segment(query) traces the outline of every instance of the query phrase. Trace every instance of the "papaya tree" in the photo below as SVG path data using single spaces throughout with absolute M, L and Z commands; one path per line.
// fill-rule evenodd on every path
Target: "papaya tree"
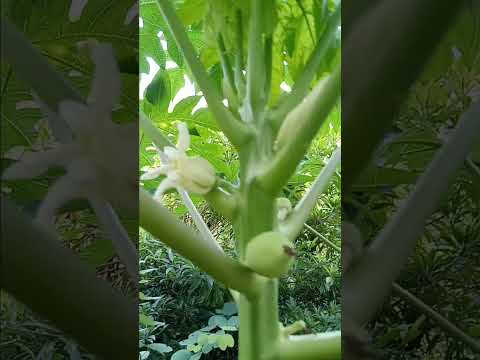
M 294 207 L 284 196 L 283 189 L 304 159 L 312 142 L 339 120 L 340 72 L 340 3 L 331 1 L 245 1 L 227 0 L 183 1 L 140 1 L 141 28 L 140 33 L 140 69 L 147 72 L 148 56 L 160 67 L 146 91 L 140 114 L 141 138 L 141 154 L 152 141 L 160 162 L 151 164 L 142 163 L 140 198 L 140 226 L 230 289 L 239 310 L 239 359 L 339 359 L 341 355 L 340 331 L 311 335 L 293 335 L 303 329 L 305 323 L 283 324 L 279 322 L 278 297 L 279 279 L 296 259 L 294 241 L 340 163 L 340 147 L 336 149 L 301 200 Z M 217 212 L 232 223 L 235 231 L 236 258 L 228 257 L 210 233 L 189 195 L 202 198 Z M 209 159 L 191 138 L 209 132 L 216 132 L 236 150 L 232 156 L 238 159 L 238 168 L 225 169 L 220 162 L 210 163 Z M 200 231 L 195 233 L 187 227 L 162 204 L 165 194 L 173 191 L 180 195 Z M 175 109 L 168 109 L 171 97 L 183 82 L 171 68 L 173 63 L 190 74 L 199 95 L 176 105 Z M 178 135 L 175 146 L 165 129 L 173 121 L 177 122 Z M 181 350 L 171 357 L 175 359 L 198 358 L 202 355 Z M 191 114 L 202 96 L 208 108 Z M 280 91 L 285 78 L 290 91 Z

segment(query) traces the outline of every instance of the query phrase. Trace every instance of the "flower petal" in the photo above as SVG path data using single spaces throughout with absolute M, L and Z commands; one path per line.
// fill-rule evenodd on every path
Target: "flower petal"
M 188 128 L 186 124 L 182 122 L 177 125 L 178 133 L 178 137 L 177 144 L 176 146 L 179 151 L 185 153 L 188 148 L 189 148 L 190 144 L 190 137 Z
M 79 20 L 83 11 L 83 10 L 86 5 L 88 1 L 89 0 L 72 0 L 71 5 L 69 11 L 69 19 L 71 22 L 75 22 Z
M 163 154 L 166 156 L 167 160 L 167 161 L 171 161 L 175 159 L 179 156 L 179 152 L 176 148 L 168 146 L 165 146 L 163 150 Z M 164 161 L 163 158 L 162 161 Z
M 215 174 L 215 170 L 211 164 L 206 159 L 199 157 L 188 157 L 178 162 L 179 166 L 178 172 L 180 176 L 179 183 L 182 186 L 189 192 L 200 194 L 204 194 L 209 192 L 215 184 L 216 180 Z
M 167 174 L 167 177 L 172 180 L 172 181 L 177 182 L 180 180 L 180 176 L 177 170 L 169 170 Z
M 162 181 L 156 190 L 154 196 L 155 199 L 161 201 L 162 198 L 164 193 L 168 190 L 172 188 L 176 188 L 177 184 L 176 182 L 171 179 L 167 177 L 167 178 Z
M 162 166 L 149 171 L 141 175 L 140 180 L 150 180 L 155 179 L 161 175 L 165 175 L 166 173 L 166 169 Z
M 80 157 L 69 163 L 66 167 L 68 171 L 68 175 L 73 178 L 80 183 L 93 183 L 99 180 L 98 175 L 94 166 L 93 162 L 87 158 L 83 157 Z
M 28 152 L 23 155 L 20 160 L 9 167 L 2 173 L 2 179 L 6 180 L 31 179 L 40 175 L 47 171 L 51 166 L 65 166 L 74 154 L 74 149 L 72 149 L 70 145 L 65 145 L 51 150 L 40 152 Z
M 69 127 L 57 112 L 51 110 L 41 99 L 36 93 L 32 92 L 32 96 L 34 100 L 38 105 L 43 115 L 44 115 L 48 122 L 49 129 L 53 134 L 57 140 L 61 140 L 63 142 L 69 142 L 72 138 L 71 130 Z
M 160 158 L 162 163 L 167 163 L 169 162 L 169 158 L 167 154 L 164 151 L 160 150 L 157 146 L 156 148 L 157 152 Z
M 68 100 L 64 100 L 59 103 L 59 113 L 61 117 L 65 120 L 73 131 L 77 136 L 87 136 L 94 131 L 94 121 L 93 119 L 94 115 L 87 106 L 74 101 Z
M 54 223 L 56 213 L 59 208 L 70 200 L 83 196 L 83 192 L 73 180 L 68 175 L 60 178 L 57 182 L 52 185 L 37 212 L 36 221 L 50 229 Z
M 102 44 L 95 46 L 92 50 L 92 59 L 95 65 L 95 71 L 91 91 L 89 97 L 94 103 L 96 107 L 102 116 L 109 115 L 114 107 L 119 102 L 121 91 L 121 85 L 120 74 L 112 46 L 109 44 Z

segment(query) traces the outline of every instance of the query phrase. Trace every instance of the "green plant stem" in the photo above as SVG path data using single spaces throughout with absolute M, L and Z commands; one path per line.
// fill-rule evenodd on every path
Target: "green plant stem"
M 209 109 L 214 116 L 221 129 L 235 147 L 239 148 L 243 144 L 250 138 L 250 129 L 243 123 L 237 120 L 224 106 L 218 92 L 210 80 L 197 55 L 195 50 L 186 33 L 169 0 L 157 0 L 162 14 L 178 46 L 182 52 L 186 62 L 190 68 L 195 79 L 202 91 L 208 104 Z
M 9 65 L 7 65 L 7 70 L 2 83 L 1 86 L 0 96 L 0 100 L 3 100 L 5 94 L 11 78 L 13 73 L 12 67 Z
M 293 86 L 291 93 L 287 96 L 285 101 L 278 105 L 272 113 L 271 117 L 274 128 L 279 129 L 287 114 L 291 111 L 299 104 L 303 101 L 317 72 L 320 65 L 332 43 L 335 38 L 340 22 L 341 15 L 340 6 L 329 19 L 327 23 L 325 31 L 322 37 L 317 43 L 305 67 Z
M 264 21 L 263 6 L 262 1 L 255 0 L 251 0 L 251 9 L 249 33 L 248 64 L 247 62 L 247 100 L 251 114 L 247 118 L 248 121 L 258 120 L 258 114 L 265 105 L 266 97 L 264 92 L 265 86 L 265 68 L 264 45 L 263 41 Z
M 274 209 L 275 197 L 270 194 L 265 192 L 254 180 L 249 181 L 244 185 L 239 194 L 242 198 L 240 202 L 242 204 L 236 224 L 240 247 L 239 252 L 240 258 L 244 261 L 245 250 L 250 240 L 257 235 L 273 229 L 274 221 Z M 250 162 L 249 167 L 253 169 L 256 167 L 255 162 Z
M 183 190 L 178 192 L 183 203 L 186 207 L 195 224 L 201 235 L 204 239 L 213 243 L 216 244 L 219 249 L 223 251 L 221 247 L 215 239 L 213 235 L 204 220 L 202 216 L 194 204 L 187 192 Z
M 432 213 L 448 188 L 450 182 L 467 157 L 480 133 L 480 124 L 477 120 L 480 116 L 480 103 L 475 103 L 460 118 L 457 127 L 448 140 L 440 149 L 429 166 L 419 179 L 414 189 L 407 199 L 379 234 L 370 247 L 366 249 L 364 257 L 346 273 L 343 279 L 343 315 L 359 324 L 370 320 L 388 293 L 391 285 L 400 272 L 413 249 L 417 239 L 421 235 L 426 221 Z
M 208 193 L 204 195 L 205 199 L 213 209 L 221 215 L 230 220 L 233 220 L 237 213 L 238 209 L 238 204 L 235 196 L 227 193 L 220 187 L 215 187 Z
M 223 251 L 217 245 L 198 236 L 149 195 L 145 190 L 140 189 L 140 209 L 139 213 L 140 221 L 140 225 L 154 236 L 180 254 L 208 273 L 214 278 L 228 287 L 239 291 L 250 298 L 254 298 L 257 294 L 262 281 L 259 276 L 246 267 L 225 255 Z
M 167 137 L 160 132 L 146 115 L 141 110 L 139 114 L 140 127 L 142 130 L 159 149 L 163 150 L 166 146 L 175 147 L 170 141 Z
M 224 189 L 229 193 L 232 194 L 238 192 L 238 187 L 228 181 L 224 179 L 220 178 L 221 179 L 218 179 L 218 186 Z
M 298 164 L 302 159 L 321 126 L 336 103 L 340 94 L 340 66 L 338 66 L 329 77 L 318 84 L 307 98 L 288 115 L 281 127 L 277 138 L 276 153 L 274 157 L 258 175 L 258 181 L 265 190 L 272 194 L 277 194 L 295 171 Z
M 138 253 L 134 243 L 130 239 L 119 218 L 111 206 L 103 200 L 95 197 L 89 197 L 89 201 L 105 234 L 111 239 L 113 246 L 118 256 L 126 268 L 127 272 L 134 283 L 138 284 Z
M 295 321 L 295 322 L 283 328 L 281 331 L 284 336 L 289 336 L 304 330 L 306 329 L 306 323 L 302 320 L 298 320 L 300 321 Z
M 183 202 L 187 208 L 189 213 L 191 216 L 197 228 L 204 239 L 213 243 L 217 245 L 219 250 L 223 251 L 222 247 L 218 244 L 203 218 L 186 191 L 180 191 L 180 195 Z M 237 304 L 239 303 L 239 294 L 235 290 L 229 289 L 230 293 L 231 293 L 232 297 Z
M 278 279 L 269 279 L 263 278 L 265 281 L 258 296 L 252 301 L 243 296 L 240 297 L 240 318 L 239 341 L 241 344 L 239 351 L 239 360 L 245 360 L 258 359 L 260 355 L 268 352 L 274 345 L 279 336 L 280 332 L 278 313 Z
M 321 195 L 327 186 L 335 172 L 336 168 L 340 165 L 341 157 L 341 151 L 338 147 L 333 153 L 328 162 L 313 183 L 310 189 L 300 201 L 288 218 L 285 224 L 281 227 L 290 239 L 295 239 L 301 231 L 305 223 L 318 201 L 319 196 Z
M 272 36 L 268 36 L 265 40 L 265 48 L 264 52 L 265 56 L 265 70 L 266 74 L 265 83 L 265 88 L 264 92 L 266 97 L 266 102 L 268 103 L 270 96 L 271 92 L 272 78 L 272 70 L 273 58 L 272 54 L 273 50 L 273 38 Z
M 240 207 L 238 214 L 233 222 L 237 239 L 237 250 L 241 262 L 245 260 L 245 249 L 250 240 L 257 235 L 273 229 L 275 208 L 275 197 L 262 190 L 251 175 L 258 166 L 258 162 L 264 157 L 265 146 L 259 140 L 249 144 L 241 153 L 241 169 L 240 174 L 241 186 L 238 194 Z M 259 359 L 262 354 L 266 354 L 274 345 L 279 336 L 278 293 L 278 279 L 260 278 L 264 280 L 256 298 L 251 300 L 241 295 L 239 312 L 240 318 L 239 341 L 241 345 L 239 351 L 239 360 Z M 270 146 L 269 137 L 265 135 L 264 140 Z
M 190 197 L 186 191 L 180 191 L 180 196 L 195 224 L 200 233 L 205 240 L 217 245 L 218 249 L 223 252 L 222 248 L 215 239 L 213 235 L 204 220 L 202 216 L 194 204 Z M 238 303 L 239 299 L 239 295 L 235 290 L 230 289 L 231 294 L 234 300 Z
M 236 89 L 234 75 L 233 71 L 226 49 L 223 37 L 221 33 L 219 33 L 217 39 L 218 49 L 219 47 L 220 58 L 223 74 L 224 76 L 227 80 L 232 90 L 236 93 Z
M 281 340 L 277 346 L 276 351 L 276 356 L 271 358 L 277 360 L 332 360 L 341 359 L 341 332 L 339 331 L 325 333 L 312 335 L 303 335 L 291 336 L 286 340 Z
M 467 160 L 467 164 L 469 167 L 473 172 L 476 176 L 480 178 L 480 167 L 472 160 L 471 156 L 468 156 L 466 162 Z
M 243 26 L 242 11 L 237 9 L 236 14 L 236 24 L 237 28 L 236 35 L 236 43 L 235 66 L 235 77 L 236 87 L 238 91 L 238 97 L 243 101 L 245 94 L 245 81 L 244 76 L 242 72 L 244 68 L 243 41 Z
M 2 237 L 1 286 L 18 300 L 31 308 L 34 312 L 50 321 L 58 328 L 73 338 L 88 351 L 102 358 L 109 359 L 131 359 L 138 357 L 138 307 L 134 301 L 127 298 L 113 289 L 110 284 L 98 278 L 94 269 L 80 260 L 77 255 L 44 230 L 33 223 L 29 217 L 24 214 L 7 199 L 2 198 L 1 204 L 2 224 Z
M 329 240 L 324 236 L 313 228 L 312 227 L 305 223 L 304 225 L 305 227 L 306 228 L 320 238 L 328 245 L 332 248 L 339 252 L 341 251 L 341 248 Z
M 398 294 L 402 298 L 419 309 L 422 313 L 428 316 L 436 322 L 439 326 L 441 328 L 449 334 L 457 338 L 466 344 L 471 347 L 471 349 L 480 354 L 480 341 L 476 340 L 461 330 L 448 320 L 412 294 L 408 291 L 399 285 L 394 283 L 393 288 L 394 292 Z

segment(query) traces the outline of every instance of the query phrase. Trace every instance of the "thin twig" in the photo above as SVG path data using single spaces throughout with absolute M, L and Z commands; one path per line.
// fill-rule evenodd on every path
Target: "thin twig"
M 245 96 L 245 88 L 244 77 L 242 72 L 244 68 L 243 42 L 243 24 L 242 11 L 237 9 L 236 16 L 236 27 L 237 25 L 236 34 L 236 43 L 235 66 L 235 77 L 236 87 L 238 91 L 239 99 L 243 100 L 243 96 Z
M 433 309 L 418 298 L 402 287 L 394 282 L 393 287 L 394 292 L 398 294 L 402 298 L 420 310 L 423 314 L 427 315 L 437 323 L 440 328 L 462 341 L 472 348 L 475 352 L 480 353 L 480 342 L 476 340 L 467 334 L 457 327 L 447 319 Z
M 226 49 L 223 37 L 221 33 L 219 33 L 217 37 L 217 42 L 219 50 L 221 63 L 224 76 L 227 80 L 232 90 L 236 93 L 236 89 L 233 70 Z
M 326 166 L 322 170 L 313 183 L 311 187 L 296 206 L 284 225 L 289 238 L 294 239 L 302 229 L 303 225 L 317 203 L 320 195 L 326 188 L 340 163 L 341 157 L 341 152 L 340 148 L 337 148 L 330 158 Z
M 338 101 L 340 93 L 340 66 L 337 66 L 331 74 L 321 82 L 316 85 L 314 89 L 303 102 L 296 107 L 288 116 L 282 124 L 276 142 L 276 153 L 272 161 L 265 165 L 265 168 L 260 170 L 257 180 L 265 190 L 275 194 L 280 190 L 294 172 L 298 164 L 308 150 L 318 131 L 326 120 L 332 109 Z

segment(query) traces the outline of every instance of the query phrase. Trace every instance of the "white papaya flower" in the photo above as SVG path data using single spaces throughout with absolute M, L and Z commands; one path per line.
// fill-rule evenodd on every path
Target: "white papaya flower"
M 277 219 L 280 221 L 284 221 L 292 211 L 292 205 L 289 199 L 287 198 L 281 197 L 283 198 L 277 198 Z
M 216 182 L 215 171 L 212 165 L 204 158 L 197 156 L 191 157 L 187 156 L 186 151 L 190 144 L 190 138 L 188 129 L 185 123 L 179 123 L 177 127 L 178 129 L 178 139 L 176 147 L 167 146 L 163 150 L 157 149 L 162 163 L 160 167 L 155 168 L 143 174 L 140 179 L 143 180 L 151 180 L 163 175 L 167 176 L 160 184 L 155 193 L 155 198 L 160 199 L 167 190 L 174 188 L 178 191 L 185 191 L 202 195 L 208 193 L 212 189 Z
M 2 180 L 30 179 L 43 174 L 50 168 L 60 166 L 66 170 L 66 174 L 59 178 L 49 190 L 37 213 L 37 220 L 49 227 L 53 225 L 56 211 L 67 202 L 75 198 L 100 199 L 136 213 L 133 204 L 137 203 L 138 191 L 137 180 L 135 175 L 137 146 L 137 124 L 119 125 L 111 121 L 111 111 L 120 98 L 120 75 L 111 45 L 102 44 L 91 48 L 91 54 L 95 69 L 88 105 L 70 100 L 60 101 L 58 114 L 50 111 L 47 116 L 61 118 L 67 122 L 74 135 L 72 142 L 59 144 L 49 150 L 24 153 L 20 160 L 9 167 L 2 174 Z

